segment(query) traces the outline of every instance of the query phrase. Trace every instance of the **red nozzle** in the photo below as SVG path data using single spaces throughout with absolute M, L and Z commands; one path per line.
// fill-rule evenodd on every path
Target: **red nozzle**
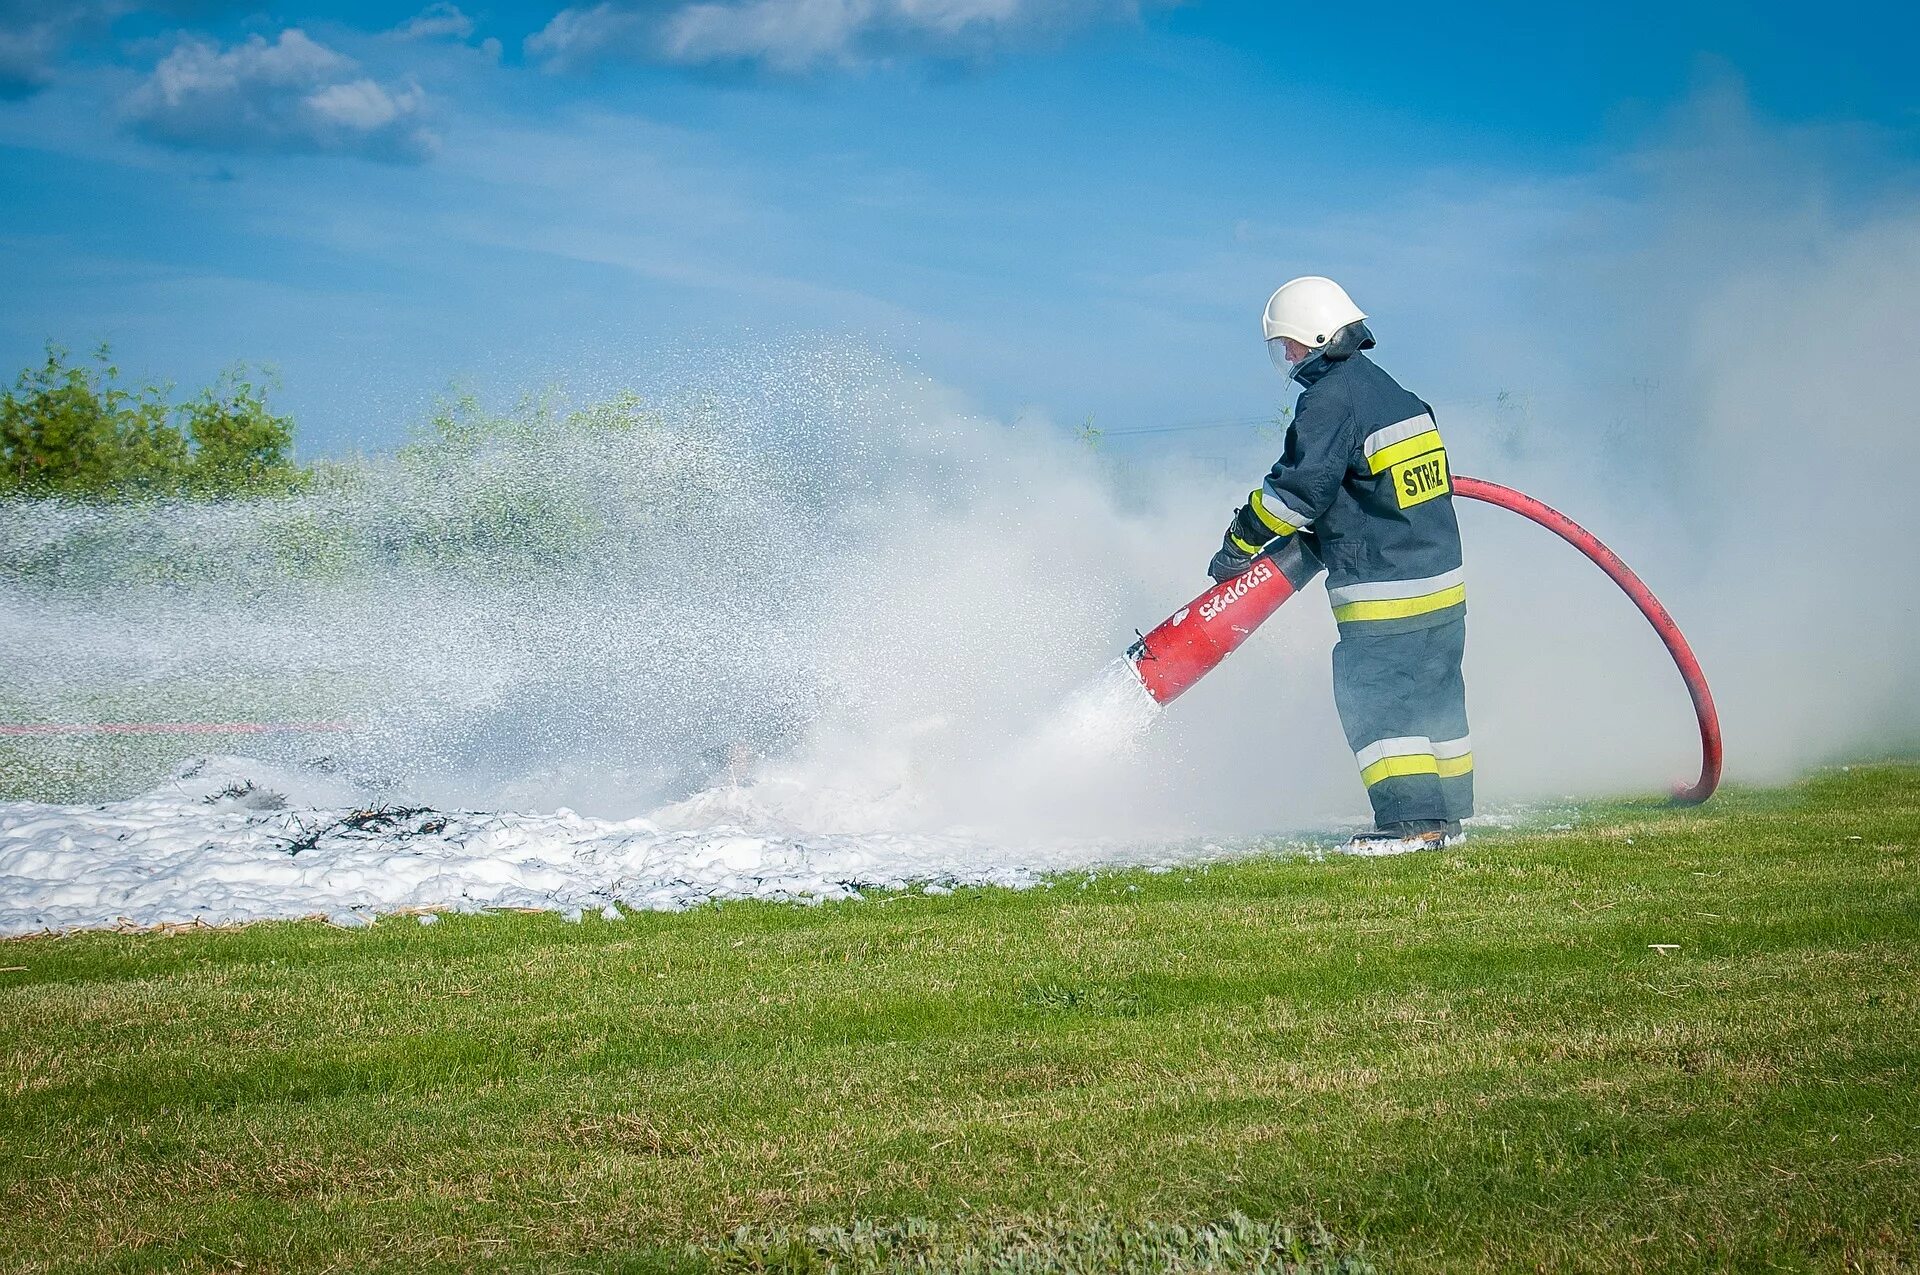
M 1171 702 L 1215 667 L 1321 569 L 1317 557 L 1291 539 L 1273 551 L 1258 556 L 1247 571 L 1202 593 L 1129 648 L 1128 654 L 1147 691 L 1161 705 Z

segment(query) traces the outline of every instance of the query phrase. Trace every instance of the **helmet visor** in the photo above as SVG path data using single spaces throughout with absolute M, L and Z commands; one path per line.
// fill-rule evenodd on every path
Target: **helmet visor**
M 1273 365 L 1283 376 L 1290 377 L 1298 365 L 1288 357 L 1285 338 L 1275 337 L 1266 342 L 1270 359 Z

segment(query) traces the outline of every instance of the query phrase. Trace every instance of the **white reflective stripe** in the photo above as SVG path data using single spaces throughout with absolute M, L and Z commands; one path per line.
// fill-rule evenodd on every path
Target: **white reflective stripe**
M 1442 760 L 1451 759 L 1467 756 L 1471 751 L 1470 735 L 1453 740 L 1433 741 L 1432 750 L 1435 757 Z
M 1375 431 L 1366 437 L 1363 443 L 1363 454 L 1370 458 L 1384 448 L 1437 428 L 1437 423 L 1430 413 L 1423 413 Z
M 1268 507 L 1269 511 L 1282 518 L 1297 529 L 1304 529 L 1312 525 L 1313 519 L 1299 511 L 1281 492 L 1277 491 L 1270 481 L 1262 484 L 1261 494 L 1263 501 Z
M 1396 600 L 1421 597 L 1463 584 L 1465 576 L 1461 567 L 1444 573 L 1419 579 L 1360 583 L 1329 589 L 1328 594 L 1331 604 L 1336 607 L 1354 602 Z
M 1388 757 L 1401 756 L 1427 756 L 1433 754 L 1433 745 L 1429 737 L 1402 737 L 1378 741 L 1356 752 L 1356 760 L 1362 770 Z

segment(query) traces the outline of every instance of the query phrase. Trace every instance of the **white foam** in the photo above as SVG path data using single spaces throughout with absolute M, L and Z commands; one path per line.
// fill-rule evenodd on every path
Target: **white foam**
M 672 911 L 719 899 L 818 900 L 849 899 L 864 889 L 977 885 L 1031 887 L 1050 873 L 1114 862 L 1164 862 L 1169 852 L 1091 843 L 996 843 L 965 836 L 877 831 L 811 833 L 759 804 L 754 788 L 712 793 L 670 809 L 679 826 L 653 819 L 603 820 L 563 810 L 548 814 L 449 812 L 376 806 L 331 778 L 233 757 L 199 759 L 141 798 L 94 806 L 0 803 L 0 934 L 322 917 L 338 925 L 363 925 L 380 915 L 409 911 L 552 910 L 576 920 L 589 909 L 616 920 L 620 909 Z M 311 795 L 355 798 L 316 806 L 293 801 Z
M 1132 777 L 1126 763 L 1136 755 L 1161 715 L 1161 706 L 1150 697 L 1128 660 L 1117 657 L 1038 721 L 1026 735 L 1011 742 L 986 770 L 977 786 L 994 794 L 991 825 L 1062 831 L 1100 805 L 1102 794 Z

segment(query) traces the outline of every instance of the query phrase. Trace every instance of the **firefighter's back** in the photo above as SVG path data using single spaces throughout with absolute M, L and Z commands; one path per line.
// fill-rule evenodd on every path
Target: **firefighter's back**
M 1446 450 L 1430 407 L 1362 352 L 1327 365 L 1301 395 L 1300 416 L 1342 419 L 1353 445 L 1339 493 L 1314 527 L 1328 572 L 1329 595 L 1343 634 L 1402 632 L 1447 622 L 1464 612 L 1465 596 L 1460 538 L 1451 498 L 1451 477 Z

